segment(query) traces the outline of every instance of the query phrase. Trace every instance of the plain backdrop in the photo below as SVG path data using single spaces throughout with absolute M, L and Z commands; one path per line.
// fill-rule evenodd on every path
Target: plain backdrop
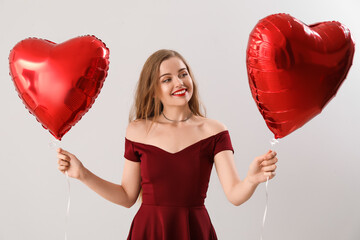
M 18 96 L 9 74 L 8 59 L 9 52 L 16 43 L 28 37 L 44 38 L 59 43 L 81 35 L 93 34 L 106 43 L 110 50 L 110 70 L 101 92 L 92 108 L 64 137 L 60 146 L 76 154 L 86 167 L 99 176 L 109 181 L 120 183 L 124 161 L 124 137 L 135 88 L 141 69 L 147 57 L 158 49 L 167 48 L 177 50 L 186 58 L 193 69 L 199 86 L 200 96 L 207 110 L 207 117 L 219 120 L 228 127 L 235 152 L 236 166 L 242 180 L 246 175 L 249 165 L 256 156 L 267 152 L 273 135 L 268 129 L 251 96 L 246 71 L 245 58 L 248 36 L 258 20 L 275 13 L 288 13 L 307 24 L 333 20 L 339 21 L 349 28 L 355 41 L 360 38 L 360 2 L 356 0 L 328 1 L 313 0 L 291 1 L 287 0 L 225 1 L 136 0 L 132 1 L 114 0 L 110 1 L 74 0 L 53 1 L 47 0 L 0 0 L 0 112 L 0 240 L 64 240 L 66 222 L 67 190 L 66 178 L 57 168 L 56 149 L 49 147 L 55 140 L 25 108 Z M 269 184 L 269 204 L 264 232 L 264 240 L 320 240 L 360 240 L 360 186 L 359 119 L 360 87 L 359 54 L 355 53 L 352 67 L 345 81 L 335 97 L 321 113 L 301 128 L 281 140 L 276 148 L 279 160 L 277 175 Z M 132 220 L 140 205 L 136 203 L 130 210 L 106 201 L 77 180 L 71 179 L 71 204 L 68 225 L 68 240 L 111 240 L 126 239 Z M 261 228 L 265 205 L 265 184 L 260 185 L 250 200 L 238 207 L 233 206 L 225 197 L 214 168 L 211 177 L 206 205 L 219 239 L 230 240 L 234 239 L 251 240 L 260 239 Z

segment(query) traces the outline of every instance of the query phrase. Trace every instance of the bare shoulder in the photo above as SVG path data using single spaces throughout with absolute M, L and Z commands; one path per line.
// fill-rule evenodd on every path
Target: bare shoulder
M 204 124 L 209 132 L 210 136 L 211 135 L 227 130 L 229 130 L 228 129 L 225 124 L 215 119 L 206 118 L 202 118 L 202 119 L 204 122 Z
M 138 141 L 138 140 L 146 130 L 146 121 L 143 119 L 138 119 L 131 121 L 128 125 L 126 131 L 126 138 L 133 141 Z

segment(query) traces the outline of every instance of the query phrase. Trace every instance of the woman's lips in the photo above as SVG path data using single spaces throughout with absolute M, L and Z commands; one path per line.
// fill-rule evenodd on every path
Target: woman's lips
M 185 96 L 185 95 L 187 91 L 185 88 L 184 90 L 178 91 L 177 92 L 184 92 L 180 94 L 176 94 L 176 91 L 174 94 L 171 95 L 176 96 L 182 97 L 180 96 Z

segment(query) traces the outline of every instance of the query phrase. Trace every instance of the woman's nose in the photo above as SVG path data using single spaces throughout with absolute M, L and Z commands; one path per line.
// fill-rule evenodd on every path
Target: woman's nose
M 177 87 L 178 85 L 181 86 L 183 85 L 183 82 L 179 77 L 175 77 L 175 83 Z

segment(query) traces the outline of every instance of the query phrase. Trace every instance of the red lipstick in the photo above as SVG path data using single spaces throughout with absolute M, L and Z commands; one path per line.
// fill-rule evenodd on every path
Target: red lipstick
M 183 89 L 178 90 L 171 94 L 174 96 L 184 96 L 187 90 L 185 88 Z M 184 93 L 180 94 L 176 94 L 177 92 L 181 92 L 184 91 Z

